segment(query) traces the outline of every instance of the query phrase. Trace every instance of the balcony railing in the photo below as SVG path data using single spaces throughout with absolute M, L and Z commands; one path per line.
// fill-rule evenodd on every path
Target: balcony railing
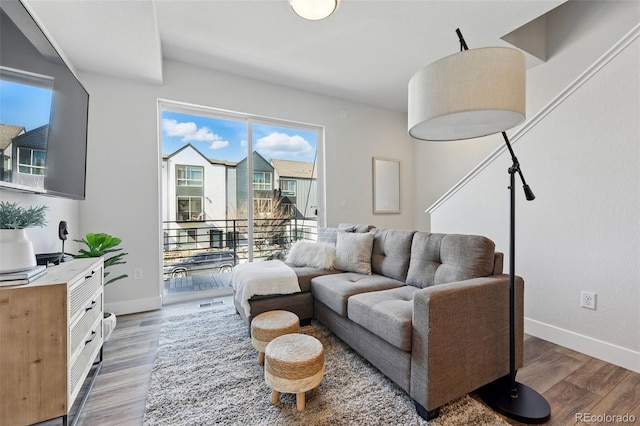
M 228 272 L 235 264 L 249 261 L 248 222 L 245 218 L 221 220 L 186 221 L 182 222 L 170 221 L 163 222 L 164 275 L 166 279 L 202 273 Z M 254 219 L 253 236 L 253 261 L 258 261 L 284 258 L 286 251 L 292 243 L 298 240 L 316 240 L 317 232 L 317 218 L 266 218 L 264 219 Z

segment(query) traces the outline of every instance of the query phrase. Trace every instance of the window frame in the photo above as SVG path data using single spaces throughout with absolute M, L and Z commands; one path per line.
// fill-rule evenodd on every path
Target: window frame
M 204 166 L 184 165 L 175 165 L 176 182 L 176 186 L 193 187 L 200 187 L 204 188 Z M 197 170 L 200 172 L 200 178 L 196 179 L 188 177 L 190 171 L 194 171 Z M 179 177 L 179 170 L 181 170 L 184 169 L 185 177 Z M 188 182 L 199 182 L 199 184 L 193 185 Z M 186 185 L 179 182 L 187 182 Z
M 43 176 L 46 171 L 46 151 L 41 149 L 21 147 L 17 147 L 17 167 L 18 173 L 23 174 L 38 176 Z M 45 163 L 41 166 L 34 164 L 34 152 L 38 152 L 43 154 L 44 158 L 43 163 Z M 21 162 L 22 153 L 28 151 L 29 151 L 29 164 Z M 33 173 L 34 170 L 38 170 L 42 173 Z M 30 171 L 23 171 L 22 168 L 28 169 Z
M 257 171 L 253 170 L 253 187 L 254 191 L 263 190 L 272 190 L 273 186 L 273 173 L 268 171 Z M 256 180 L 256 175 L 260 175 L 258 174 L 262 174 L 264 178 L 262 182 Z
M 285 178 L 281 178 L 279 183 L 280 187 L 280 191 L 281 195 L 286 196 L 296 196 L 297 190 L 297 180 L 293 179 Z M 285 183 L 288 184 L 292 184 L 293 188 L 292 190 L 290 189 L 284 189 L 283 187 Z
M 191 229 L 181 229 L 177 230 L 177 239 L 178 244 L 182 246 L 187 245 L 192 248 L 197 248 L 197 229 L 193 228 Z
M 203 218 L 197 218 L 201 215 L 204 215 L 204 196 L 176 195 L 176 222 L 180 222 L 197 221 L 205 219 Z M 188 203 L 189 207 L 188 214 L 189 219 L 180 219 L 180 213 L 185 213 L 180 208 L 180 203 L 181 199 L 188 199 Z M 192 209 L 192 201 L 195 199 L 199 199 L 200 206 L 200 210 L 195 215 L 196 211 Z
M 266 213 L 265 217 L 270 217 L 273 212 L 273 198 L 265 198 L 253 197 L 254 216 L 258 217 L 257 216 L 262 213 Z M 256 207 L 262 207 L 263 204 L 266 209 L 256 209 Z

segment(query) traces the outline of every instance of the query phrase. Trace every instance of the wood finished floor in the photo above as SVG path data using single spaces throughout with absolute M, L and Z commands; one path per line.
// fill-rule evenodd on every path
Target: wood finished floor
M 622 415 L 627 414 L 635 416 L 636 422 L 640 425 L 640 374 L 607 363 L 534 337 L 527 336 L 525 340 L 525 367 L 518 372 L 518 381 L 528 385 L 542 394 L 551 405 L 552 417 L 546 425 L 609 424 L 613 423 L 580 422 L 576 420 L 576 413 Z M 142 424 L 147 389 L 157 348 L 160 329 L 163 319 L 170 316 L 210 309 L 198 307 L 200 303 L 212 302 L 213 298 L 199 301 L 166 306 L 161 310 L 118 317 L 118 324 L 110 339 L 104 346 L 104 364 L 78 422 L 78 426 L 138 426 Z M 233 305 L 230 297 L 215 299 L 227 305 Z M 513 420 L 506 419 L 512 425 L 521 425 Z

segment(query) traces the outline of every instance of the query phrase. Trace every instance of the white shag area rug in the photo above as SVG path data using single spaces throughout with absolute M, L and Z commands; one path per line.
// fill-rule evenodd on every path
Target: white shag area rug
M 257 353 L 252 346 L 248 329 L 233 308 L 223 307 L 196 313 L 168 318 L 163 324 L 147 397 L 143 426 L 166 425 L 284 425 L 509 425 L 487 407 L 467 396 L 442 408 L 440 416 L 428 423 L 417 415 L 411 398 L 401 389 L 319 323 L 301 328 L 301 332 L 317 337 L 325 347 L 325 375 L 319 389 L 306 392 L 306 409 L 302 412 L 296 411 L 296 399 L 294 394 L 282 394 L 278 406 L 270 403 L 271 390 L 265 385 L 263 367 L 257 363 Z

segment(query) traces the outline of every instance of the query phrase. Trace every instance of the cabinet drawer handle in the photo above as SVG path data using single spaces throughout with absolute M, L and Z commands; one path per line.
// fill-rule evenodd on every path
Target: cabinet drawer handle
M 85 346 L 90 343 L 94 340 L 98 332 L 92 331 L 91 335 L 88 340 L 85 341 Z
M 96 271 L 94 270 L 92 270 L 90 274 L 85 276 L 86 281 L 87 280 L 91 278 L 95 275 Z
M 92 310 L 97 304 L 97 302 L 96 301 L 92 301 L 90 305 L 89 306 L 85 308 L 85 312 Z

